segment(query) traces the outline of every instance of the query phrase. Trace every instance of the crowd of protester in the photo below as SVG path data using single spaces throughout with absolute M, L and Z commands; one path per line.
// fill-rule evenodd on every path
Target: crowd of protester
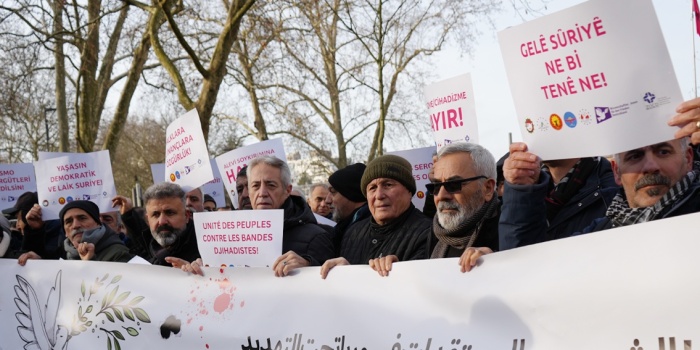
M 416 208 L 411 201 L 417 190 L 410 162 L 396 155 L 379 156 L 366 164 L 352 164 L 331 174 L 327 183 L 314 184 L 306 198 L 294 194 L 290 169 L 284 161 L 271 156 L 258 157 L 237 174 L 238 210 L 282 209 L 284 213 L 282 253 L 271 266 L 276 276 L 288 276 L 294 269 L 319 265 L 322 279 L 340 265 L 366 264 L 383 276 L 388 276 L 395 262 L 456 257 L 462 273 L 471 270 L 483 255 L 547 241 L 691 213 L 700 212 L 700 160 L 695 145 L 700 144 L 700 99 L 693 99 L 680 105 L 668 124 L 678 128 L 675 139 L 615 154 L 610 161 L 604 156 L 543 161 L 523 143 L 512 144 L 508 153 L 497 162 L 490 152 L 478 144 L 459 142 L 448 144 L 436 152 L 429 178 L 425 208 Z M 215 200 L 198 189 L 187 192 L 174 183 L 157 183 L 147 189 L 143 196 L 144 208 L 134 207 L 129 197 L 117 196 L 112 200 L 114 212 L 101 213 L 91 201 L 73 200 L 61 209 L 58 220 L 43 221 L 36 192 L 23 193 L 12 208 L 5 209 L 0 217 L 0 257 L 14 259 L 22 266 L 32 259 L 58 259 L 145 263 L 175 267 L 202 275 L 204 263 L 200 257 L 192 215 L 196 212 L 232 209 L 227 207 L 218 208 Z M 319 224 L 314 214 L 336 221 L 335 227 Z

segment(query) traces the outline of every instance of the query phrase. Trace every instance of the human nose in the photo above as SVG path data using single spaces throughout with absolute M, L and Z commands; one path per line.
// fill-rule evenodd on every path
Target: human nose
M 444 187 L 446 186 L 439 186 L 437 194 L 434 194 L 435 199 L 441 200 L 446 199 L 451 199 L 453 195 Z
M 642 172 L 646 174 L 651 173 L 655 173 L 659 172 L 660 168 L 658 161 L 658 159 L 652 154 L 648 154 L 644 156 Z
M 241 197 L 244 198 L 248 198 L 249 196 L 248 187 L 246 184 L 243 188 L 243 190 L 241 192 Z
M 166 215 L 160 215 L 158 218 L 158 225 L 161 226 L 165 225 L 169 223 L 169 221 Z
M 324 203 L 329 207 L 331 206 L 333 202 L 332 197 L 333 196 L 329 193 L 325 198 Z

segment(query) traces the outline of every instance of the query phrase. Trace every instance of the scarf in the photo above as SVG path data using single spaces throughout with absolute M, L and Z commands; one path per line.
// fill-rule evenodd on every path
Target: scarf
M 641 208 L 630 208 L 623 190 L 617 193 L 607 210 L 606 215 L 612 221 L 613 227 L 617 227 L 652 221 L 659 217 L 667 208 L 671 208 L 677 201 L 681 199 L 693 183 L 697 182 L 699 174 L 695 171 L 691 171 L 673 186 L 669 190 L 659 201 L 652 206 Z
M 99 250 L 100 246 L 98 244 L 106 234 L 106 228 L 103 224 L 97 227 L 97 228 L 89 230 L 85 230 L 81 239 L 81 243 L 91 243 L 95 245 L 95 255 Z M 79 260 L 81 259 L 76 247 L 74 247 L 70 239 L 66 238 L 64 241 L 64 248 L 66 252 L 66 258 L 69 260 Z
M 475 214 L 468 218 L 457 227 L 451 230 L 444 229 L 439 223 L 438 214 L 433 218 L 433 231 L 438 241 L 430 257 L 431 259 L 438 258 L 443 258 L 447 256 L 449 247 L 453 247 L 457 249 L 464 250 L 472 247 L 477 238 L 482 225 L 485 219 L 494 217 L 498 212 L 499 202 L 495 193 L 491 200 L 483 204 Z
M 585 184 L 590 175 L 598 165 L 600 161 L 600 156 L 593 158 L 581 158 L 567 173 L 557 185 L 551 184 L 552 188 L 546 198 L 547 219 L 550 223 L 556 215 L 561 209 Z M 548 168 L 544 166 L 543 171 L 551 175 Z

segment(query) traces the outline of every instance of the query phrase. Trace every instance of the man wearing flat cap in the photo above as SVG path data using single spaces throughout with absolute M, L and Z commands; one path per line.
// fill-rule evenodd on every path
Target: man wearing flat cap
M 59 257 L 71 260 L 88 260 L 99 261 L 128 262 L 134 257 L 115 232 L 108 226 L 101 223 L 98 205 L 90 201 L 79 200 L 67 203 L 61 210 L 59 214 L 61 225 L 66 233 L 66 238 L 63 244 L 63 249 L 58 251 Z M 21 255 L 18 261 L 23 266 L 28 259 L 39 259 L 43 256 L 33 251 Z
M 401 261 L 405 261 L 428 258 L 427 243 L 431 230 L 431 220 L 414 207 L 411 200 L 416 190 L 416 184 L 412 174 L 411 164 L 403 158 L 395 155 L 385 155 L 374 159 L 367 165 L 361 180 L 361 189 L 367 200 L 371 216 L 355 224 L 345 233 L 341 246 L 339 258 L 329 260 L 322 266 L 321 274 L 324 279 L 331 268 L 338 265 L 357 264 L 368 264 L 371 259 L 389 255 L 397 255 Z

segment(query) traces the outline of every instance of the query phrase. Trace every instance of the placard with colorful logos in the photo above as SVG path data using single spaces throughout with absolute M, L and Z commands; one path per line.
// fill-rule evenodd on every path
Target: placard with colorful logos
M 206 142 L 202 131 L 201 124 L 197 111 L 193 109 L 171 123 L 166 130 L 165 181 L 175 183 L 179 185 L 187 192 L 204 184 L 214 179 L 213 172 L 209 161 L 209 157 Z
M 524 142 L 528 144 L 530 151 L 546 160 L 608 155 L 672 139 L 676 128 L 667 125 L 682 97 L 672 64 L 651 0 L 591 0 L 573 7 L 499 32 L 500 45 Z
M 74 153 L 69 155 L 38 161 L 33 164 L 37 174 L 41 174 L 36 180 L 39 204 L 42 209 L 42 220 L 59 219 L 58 214 L 66 203 L 76 200 L 89 200 L 97 204 L 101 212 L 110 212 L 115 210 L 112 206 L 112 199 L 117 195 L 110 161 L 109 150 L 89 153 Z
M 416 182 L 416 186 L 417 190 L 412 199 L 412 202 L 416 208 L 422 211 L 425 204 L 427 193 L 426 186 L 430 181 L 428 176 L 433 165 L 432 156 L 436 151 L 435 147 L 426 147 L 421 148 L 392 152 L 387 153 L 399 156 L 407 160 L 411 163 L 413 176 Z
M 428 85 L 424 90 L 430 123 L 438 150 L 446 144 L 457 141 L 462 141 L 478 143 L 478 129 L 474 96 L 470 74 L 465 74 Z
M 14 206 L 19 196 L 26 192 L 32 192 L 36 191 L 36 182 L 33 163 L 18 163 L 14 164 L 0 164 L 0 211 Z

